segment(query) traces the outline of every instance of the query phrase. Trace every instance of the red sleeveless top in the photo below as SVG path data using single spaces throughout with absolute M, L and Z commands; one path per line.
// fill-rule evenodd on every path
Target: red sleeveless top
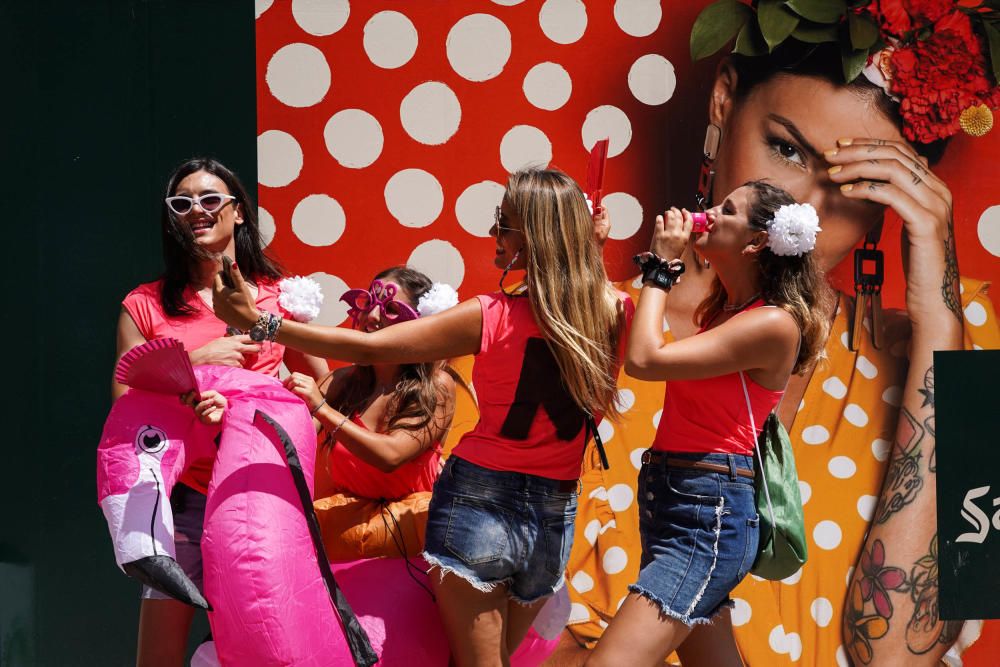
M 753 409 L 756 432 L 752 432 L 750 420 L 739 374 L 735 373 L 696 380 L 671 380 L 667 382 L 664 403 L 652 449 L 659 451 L 712 453 L 727 453 L 752 455 L 760 431 L 767 416 L 781 400 L 784 390 L 773 391 L 760 386 L 744 372 L 751 405 Z M 765 305 L 762 299 L 748 306 L 747 310 Z

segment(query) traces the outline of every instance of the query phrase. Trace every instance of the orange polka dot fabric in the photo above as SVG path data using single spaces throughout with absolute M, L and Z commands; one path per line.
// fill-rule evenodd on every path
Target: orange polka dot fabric
M 870 336 L 864 336 L 861 349 L 853 353 L 848 346 L 848 315 L 854 303 L 843 294 L 826 349 L 827 359 L 817 367 L 804 395 L 790 433 L 795 452 L 810 552 L 808 562 L 795 574 L 778 583 L 749 576 L 732 593 L 735 603 L 732 618 L 739 647 L 748 666 L 849 664 L 842 645 L 840 620 L 849 577 L 856 563 L 879 494 L 895 431 L 906 367 L 909 321 L 898 311 L 887 317 L 884 349 L 873 349 Z M 591 460 L 584 475 L 569 575 L 573 631 L 586 641 L 598 638 L 627 594 L 627 587 L 637 576 L 640 553 L 635 492 L 641 453 L 652 441 L 663 399 L 663 384 L 640 382 L 624 376 L 620 385 L 626 407 L 624 423 L 607 429 L 611 470 L 604 471 Z M 967 349 L 1000 349 L 1000 330 L 983 282 L 962 280 Z M 627 286 L 635 299 L 637 287 Z

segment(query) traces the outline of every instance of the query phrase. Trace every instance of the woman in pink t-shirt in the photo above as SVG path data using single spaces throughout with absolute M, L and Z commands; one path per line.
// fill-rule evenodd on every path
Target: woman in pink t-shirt
M 279 312 L 277 282 L 283 277 L 280 267 L 264 253 L 255 208 L 237 176 L 218 161 L 203 158 L 187 160 L 175 170 L 168 181 L 161 217 L 164 272 L 159 280 L 138 286 L 124 298 L 117 326 L 117 354 L 119 358 L 135 346 L 156 338 L 173 337 L 184 343 L 194 364 L 210 364 L 242 367 L 276 376 L 283 360 L 290 368 L 319 377 L 327 373 L 327 362 L 274 344 L 257 345 L 246 334 L 227 335 L 227 326 L 212 313 L 211 282 L 224 255 L 239 263 L 248 276 L 250 293 L 258 306 Z M 144 587 L 140 616 L 137 665 L 182 666 L 194 608 L 150 588 Z M 178 563 L 201 589 L 201 563 L 200 542 L 205 503 L 205 493 L 211 474 L 211 460 L 195 461 L 172 492 Z M 128 388 L 112 381 L 112 400 L 124 394 Z
M 416 492 L 431 491 L 441 469 L 440 444 L 451 425 L 455 404 L 455 382 L 442 361 L 417 364 L 394 364 L 351 365 L 334 371 L 324 392 L 312 377 L 296 372 L 286 379 L 286 386 L 306 401 L 317 423 L 324 451 L 316 458 L 327 465 L 317 466 L 316 498 L 339 492 L 363 498 L 397 500 Z M 341 298 L 349 304 L 354 329 L 371 334 L 391 325 L 434 314 L 457 303 L 457 296 L 450 286 L 433 283 L 425 274 L 401 265 L 377 273 L 368 289 L 352 289 Z
M 709 211 L 692 247 L 713 265 L 717 274 L 713 290 L 697 311 L 702 325 L 697 335 L 670 344 L 663 341 L 662 324 L 668 293 L 685 269 L 680 258 L 695 228 L 692 213 L 672 209 L 657 219 L 650 251 L 637 257 L 643 272 L 643 285 L 626 356 L 626 372 L 641 380 L 669 380 L 654 445 L 643 454 L 638 489 L 642 554 L 639 576 L 587 663 L 591 665 L 660 665 L 676 649 L 685 665 L 741 665 L 729 622 L 730 591 L 746 576 L 757 555 L 759 528 L 755 503 L 753 454 L 761 424 L 779 402 L 791 373 L 804 371 L 817 360 L 827 333 L 830 295 L 812 254 L 819 226 L 814 208 L 798 204 L 785 191 L 758 180 L 732 191 L 722 204 Z
M 595 221 L 577 184 L 559 171 L 530 169 L 511 174 L 490 235 L 496 239 L 494 265 L 504 270 L 500 292 L 469 300 L 442 313 L 370 333 L 284 322 L 276 340 L 309 353 L 360 363 L 417 363 L 476 353 L 473 381 L 480 406 L 480 422 L 458 443 L 435 486 L 430 508 L 424 556 L 440 575 L 431 577 L 455 665 L 473 665 L 505 660 L 519 645 L 545 598 L 560 588 L 572 541 L 578 475 L 594 416 L 614 415 L 619 348 L 630 307 L 608 283 L 595 235 Z M 238 270 L 230 271 L 237 289 L 227 289 L 218 277 L 214 294 L 217 315 L 237 327 L 273 317 L 255 307 Z M 502 289 L 508 270 L 526 270 L 521 290 Z

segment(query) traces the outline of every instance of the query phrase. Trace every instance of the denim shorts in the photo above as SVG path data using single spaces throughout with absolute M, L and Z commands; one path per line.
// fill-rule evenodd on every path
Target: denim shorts
M 449 573 L 459 576 L 481 591 L 488 592 L 498 585 L 507 585 L 509 598 L 523 604 L 528 604 L 553 593 L 562 586 L 573 539 L 573 528 L 577 505 L 577 483 L 558 480 L 522 473 L 486 469 L 452 455 L 449 459 L 435 485 L 429 509 L 424 558 L 444 574 Z
M 736 454 L 669 452 L 669 458 L 725 465 L 731 472 L 725 473 L 686 467 L 672 467 L 663 460 L 641 466 L 638 487 L 642 554 L 638 581 L 630 589 L 657 604 L 663 614 L 689 625 L 709 623 L 722 608 L 733 606 L 729 594 L 746 575 L 756 559 L 759 536 L 759 518 L 756 511 L 753 479 L 736 475 L 736 469 L 753 470 L 752 457 Z
M 181 567 L 198 589 L 203 592 L 203 574 L 201 544 L 207 499 L 205 495 L 184 484 L 177 483 L 171 493 L 170 500 L 173 517 L 176 560 Z M 175 598 L 143 584 L 141 599 L 175 599 Z

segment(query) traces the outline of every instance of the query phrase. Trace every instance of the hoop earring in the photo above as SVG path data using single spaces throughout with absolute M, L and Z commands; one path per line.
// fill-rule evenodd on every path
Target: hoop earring
M 517 250 L 511 260 L 504 269 L 499 282 L 500 289 L 505 295 L 512 296 L 519 296 L 523 290 L 521 291 L 507 292 L 504 286 L 504 281 L 508 274 L 519 257 L 521 250 Z
M 854 317 L 850 324 L 850 351 L 857 351 L 860 347 L 862 332 L 866 314 L 870 313 L 869 321 L 872 344 L 875 349 L 881 349 L 883 340 L 882 335 L 883 324 L 882 315 L 881 292 L 884 281 L 884 260 L 882 251 L 877 248 L 882 226 L 880 222 L 866 236 L 863 247 L 854 251 L 854 272 L 855 302 Z
M 707 128 L 703 148 L 703 157 L 699 174 L 699 179 L 695 198 L 698 209 L 703 211 L 710 204 L 715 173 L 714 164 L 721 141 L 722 133 L 721 128 L 717 125 L 710 123 Z

